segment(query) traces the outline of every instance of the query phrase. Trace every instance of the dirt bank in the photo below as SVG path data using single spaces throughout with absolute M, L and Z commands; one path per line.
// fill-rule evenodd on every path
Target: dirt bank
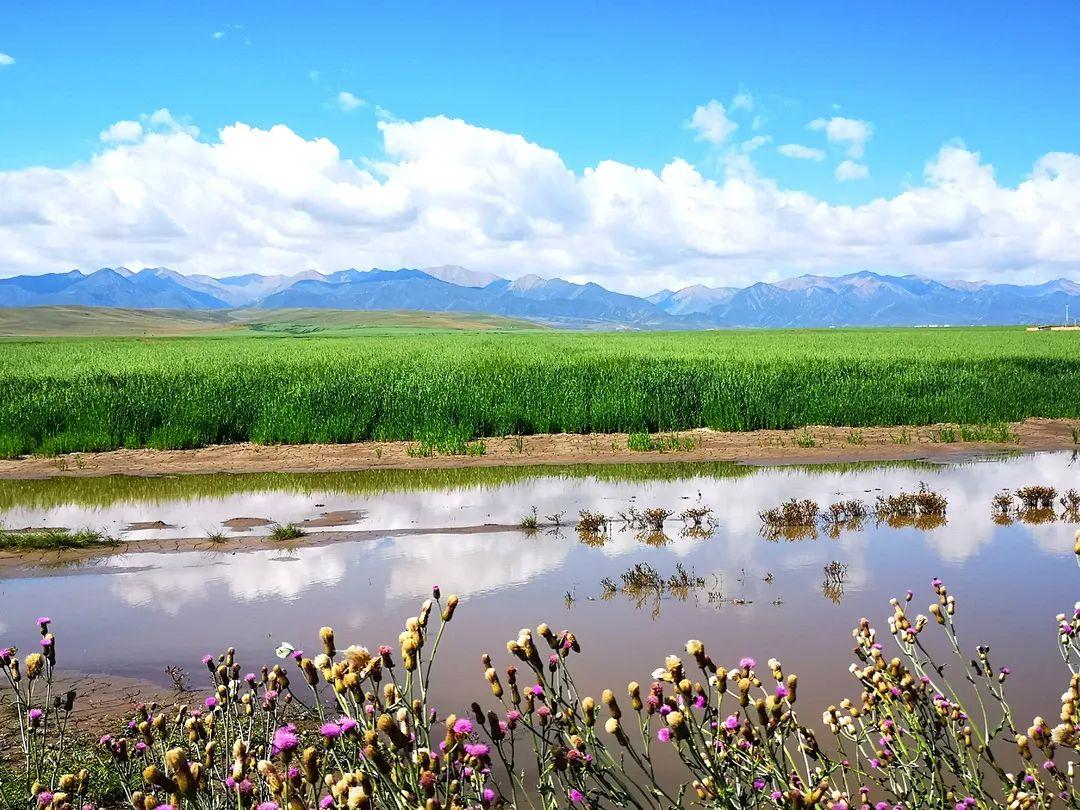
M 810 427 L 805 429 L 740 432 L 719 432 L 706 429 L 680 432 L 679 436 L 693 439 L 693 449 L 662 452 L 628 450 L 627 434 L 549 435 L 485 438 L 486 452 L 480 456 L 448 455 L 419 456 L 416 442 L 370 442 L 330 445 L 258 445 L 249 443 L 213 446 L 194 450 L 125 450 L 0 460 L 0 479 L 113 474 L 142 475 L 263 472 L 310 472 L 549 464 L 731 460 L 755 464 L 814 463 L 846 461 L 963 457 L 984 452 L 1077 449 L 1073 430 L 1080 427 L 1078 420 L 1031 419 L 1012 425 L 1015 442 L 941 442 L 940 425 L 883 428 Z

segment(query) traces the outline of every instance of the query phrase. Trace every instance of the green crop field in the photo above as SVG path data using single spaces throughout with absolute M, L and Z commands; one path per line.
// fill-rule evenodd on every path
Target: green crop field
M 130 447 L 182 448 L 248 440 L 264 443 L 346 442 L 367 439 L 437 440 L 546 432 L 602 432 L 678 430 L 699 427 L 740 430 L 821 424 L 861 426 L 942 422 L 981 423 L 1028 417 L 1080 417 L 1080 334 L 985 328 L 590 334 L 551 331 L 423 332 L 400 329 L 371 334 L 253 334 L 162 338 L 11 339 L 0 342 L 0 453 L 7 456 Z

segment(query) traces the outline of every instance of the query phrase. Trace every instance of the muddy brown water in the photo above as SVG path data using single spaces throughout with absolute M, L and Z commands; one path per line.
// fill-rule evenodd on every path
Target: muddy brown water
M 779 659 L 799 676 L 803 716 L 816 719 L 825 706 L 858 693 L 848 674 L 852 627 L 864 615 L 887 636 L 888 599 L 912 587 L 922 611 L 931 602 L 930 579 L 943 578 L 960 601 L 957 619 L 966 646 L 990 644 L 995 665 L 1011 667 L 1013 708 L 1025 724 L 1036 712 L 1052 717 L 1068 677 L 1056 650 L 1054 616 L 1080 600 L 1080 572 L 1072 547 L 1077 525 L 1061 520 L 1000 525 L 991 518 L 991 499 L 999 490 L 1033 484 L 1080 488 L 1080 463 L 1071 453 L 1043 453 L 959 463 L 756 468 L 719 464 L 382 474 L 218 476 L 160 479 L 65 479 L 0 482 L 0 522 L 8 526 L 97 527 L 126 540 L 167 541 L 219 531 L 238 538 L 266 532 L 260 521 L 306 523 L 313 538 L 324 529 L 334 542 L 215 552 L 126 552 L 63 567 L 0 574 L 0 644 L 34 647 L 36 616 L 52 617 L 61 668 L 167 685 L 166 665 L 183 665 L 205 689 L 200 657 L 234 645 L 245 670 L 276 662 L 274 651 L 281 642 L 316 651 L 320 626 L 334 626 L 339 646 L 394 644 L 404 622 L 436 584 L 463 599 L 438 656 L 434 700 L 444 712 L 465 710 L 472 699 L 491 703 L 479 660 L 484 651 L 506 666 L 505 641 L 542 621 L 576 632 L 585 653 L 574 660 L 579 684 L 595 694 L 606 686 L 623 695 L 627 681 L 649 682 L 651 672 L 690 638 L 701 639 L 717 662 L 731 667 L 744 656 Z M 922 481 L 949 499 L 946 523 L 896 528 L 867 521 L 860 530 L 788 541 L 763 538 L 757 513 L 794 496 L 821 503 L 914 490 Z M 516 523 L 535 506 L 540 519 L 561 511 L 572 520 L 582 508 L 606 513 L 660 506 L 677 512 L 698 503 L 713 508 L 718 524 L 710 536 L 684 536 L 676 519 L 667 520 L 664 537 L 645 537 L 617 525 L 604 543 L 583 543 L 573 528 L 527 533 L 494 528 Z M 704 584 L 679 595 L 605 595 L 602 579 L 613 580 L 639 562 L 668 577 L 681 566 Z M 841 587 L 824 587 L 824 567 L 835 561 L 847 569 Z

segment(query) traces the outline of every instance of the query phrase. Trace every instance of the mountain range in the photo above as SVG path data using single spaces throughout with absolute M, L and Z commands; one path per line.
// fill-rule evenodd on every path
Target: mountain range
M 149 268 L 134 272 L 122 267 L 0 278 L 0 308 L 65 305 L 154 309 L 305 308 L 474 312 L 528 319 L 554 326 L 611 329 L 677 329 L 747 327 L 819 327 L 940 325 L 1001 325 L 1063 322 L 1067 305 L 1080 316 L 1080 284 L 1064 279 L 1029 286 L 980 282 L 941 282 L 910 275 L 892 276 L 866 271 L 835 277 L 808 275 L 773 283 L 757 283 L 745 288 L 693 286 L 674 291 L 665 290 L 645 298 L 614 292 L 594 283 L 580 284 L 528 275 L 512 280 L 455 266 L 442 266 L 422 269 L 366 270 L 350 269 L 328 274 L 310 271 L 291 276 L 253 273 L 222 278 L 182 274 L 166 268 Z

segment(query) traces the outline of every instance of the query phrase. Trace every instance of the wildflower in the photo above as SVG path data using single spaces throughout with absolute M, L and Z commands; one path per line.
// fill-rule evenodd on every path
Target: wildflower
M 760 778 L 756 778 L 752 784 L 755 790 L 762 790 L 765 786 L 765 781 Z
M 201 659 L 201 663 L 205 666 L 207 666 L 210 671 L 214 671 L 214 660 L 213 656 L 209 655 L 204 655 Z
M 322 810 L 327 810 L 335 804 L 333 796 L 328 794 L 320 799 L 319 806 Z
M 665 726 L 659 729 L 657 733 L 657 739 L 661 742 L 670 742 L 672 738 L 672 731 L 669 727 Z
M 39 807 L 46 807 L 52 803 L 53 799 L 53 794 L 48 791 L 41 791 L 37 796 L 37 802 Z
M 261 803 L 257 806 L 257 810 L 279 810 L 279 807 L 277 803 L 270 801 Z
M 738 714 L 731 714 L 724 722 L 724 727 L 727 729 L 732 731 L 738 729 L 740 725 L 740 720 Z
M 581 791 L 573 787 L 569 792 L 569 797 L 571 802 L 577 804 L 585 803 L 585 798 Z
M 754 668 L 756 664 L 755 658 L 747 657 L 743 657 L 739 663 L 739 667 L 743 669 L 748 671 Z
M 474 744 L 466 744 L 464 747 L 467 754 L 474 757 L 481 758 L 487 756 L 490 750 L 488 745 L 481 743 Z
M 327 722 L 322 725 L 320 729 L 320 733 L 327 741 L 337 739 L 343 733 L 343 729 L 338 723 L 332 722 Z
M 473 725 L 471 721 L 466 718 L 461 718 L 456 720 L 453 726 L 453 733 L 460 735 L 467 735 L 473 733 Z
M 218 702 L 216 698 L 212 696 L 205 698 L 204 705 L 208 711 L 213 711 L 216 707 Z
M 490 803 L 494 801 L 496 797 L 496 793 L 493 789 L 489 787 L 484 789 L 482 793 L 482 797 L 485 803 Z
M 43 715 L 42 709 L 37 708 L 31 708 L 28 713 L 28 718 L 31 728 L 35 728 L 39 725 Z
M 289 725 L 278 728 L 273 735 L 271 750 L 271 755 L 286 754 L 291 754 L 299 745 L 300 741 L 294 726 Z
M 40 617 L 35 621 L 43 632 L 44 632 L 52 621 L 50 617 Z
M 337 724 L 343 733 L 350 733 L 354 731 L 358 728 L 358 724 L 356 720 L 348 716 L 343 716 L 337 720 Z
M 778 699 L 782 699 L 787 697 L 789 693 L 787 687 L 781 684 L 777 686 L 775 691 L 775 695 Z

